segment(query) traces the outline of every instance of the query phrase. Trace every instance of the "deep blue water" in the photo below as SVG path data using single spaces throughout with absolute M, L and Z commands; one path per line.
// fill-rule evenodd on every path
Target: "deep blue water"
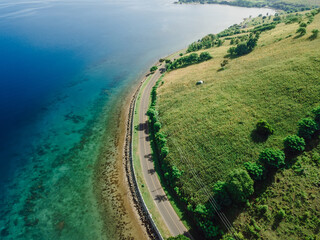
M 22 1 L 11 1 L 5 0 L 0 2 L 0 181 L 0 239 L 117 239 L 119 234 L 113 225 L 103 221 L 99 214 L 94 192 L 93 166 L 99 157 L 106 129 L 109 112 L 117 101 L 121 101 L 121 93 L 132 84 L 159 58 L 185 47 L 190 43 L 209 33 L 216 33 L 235 23 L 239 23 L 245 17 L 274 12 L 267 9 L 252 9 L 213 5 L 175 5 L 169 0 L 129 0 L 113 1 L 108 0 Z M 114 209 L 107 213 L 111 216 Z

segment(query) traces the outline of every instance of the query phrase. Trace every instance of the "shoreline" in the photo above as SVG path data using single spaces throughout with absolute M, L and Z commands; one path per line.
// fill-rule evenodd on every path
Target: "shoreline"
M 147 78 L 149 71 L 146 71 L 138 76 L 131 86 L 124 88 L 123 92 L 116 97 L 124 100 L 114 100 L 115 105 L 109 119 L 108 118 L 106 128 L 113 129 L 113 131 L 105 136 L 104 143 L 100 151 L 100 155 L 95 167 L 96 171 L 94 178 L 97 185 L 93 188 L 96 195 L 100 213 L 104 221 L 105 226 L 111 224 L 115 226 L 114 232 L 116 239 L 137 239 L 141 240 L 146 239 L 158 239 L 154 233 L 152 224 L 148 218 L 148 216 L 137 196 L 132 178 L 131 167 L 132 164 L 128 160 L 128 145 L 131 141 L 129 134 L 129 127 L 133 121 L 133 112 L 135 101 L 144 82 Z M 112 213 L 113 217 L 113 221 L 111 222 L 112 217 L 106 215 L 107 209 L 118 209 Z M 155 63 L 153 64 L 159 64 L 159 61 Z M 114 151 L 110 150 L 111 147 Z

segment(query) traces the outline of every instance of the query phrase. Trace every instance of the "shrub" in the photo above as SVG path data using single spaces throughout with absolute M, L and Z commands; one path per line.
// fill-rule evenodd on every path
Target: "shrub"
M 265 163 L 267 166 L 272 167 L 278 168 L 282 167 L 285 163 L 285 155 L 283 151 L 270 148 L 266 148 L 261 152 L 259 156 L 259 160 L 261 163 Z
M 318 128 L 317 123 L 313 120 L 309 118 L 302 118 L 298 123 L 298 136 L 302 137 L 306 140 L 310 140 L 314 134 L 317 130 Z
M 150 68 L 150 72 L 154 72 L 159 68 L 157 66 L 153 66 Z
M 315 120 L 318 125 L 318 130 L 320 127 L 320 106 L 317 107 L 312 110 L 312 112 L 315 116 Z
M 232 200 L 237 203 L 241 203 L 246 202 L 249 197 L 253 194 L 254 190 L 253 186 L 254 182 L 253 182 L 246 170 L 240 169 L 236 169 L 229 174 L 226 184 L 226 188 Z
M 256 125 L 256 129 L 259 134 L 267 136 L 273 134 L 274 132 L 274 130 L 269 123 L 265 120 L 259 120 Z
M 279 16 L 275 16 L 273 19 L 273 21 L 281 21 L 281 17 Z
M 284 139 L 283 144 L 284 142 L 284 149 L 289 152 L 292 153 L 300 153 L 304 151 L 306 145 L 304 139 L 296 135 L 291 135 L 293 136 L 288 136 Z
M 226 59 L 224 60 L 220 63 L 221 67 L 225 67 L 228 63 L 228 59 L 227 61 Z
M 265 178 L 265 169 L 261 164 L 254 162 L 245 162 L 244 165 L 247 171 L 253 180 L 261 180 Z

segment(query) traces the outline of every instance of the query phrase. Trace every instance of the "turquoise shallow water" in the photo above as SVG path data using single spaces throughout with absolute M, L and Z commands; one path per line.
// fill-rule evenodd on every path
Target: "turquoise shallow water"
M 0 239 L 117 239 L 123 237 L 123 230 L 131 232 L 119 223 L 123 217 L 112 202 L 117 201 L 117 196 L 112 196 L 113 181 L 107 181 L 105 188 L 97 187 L 97 173 L 96 168 L 98 160 L 108 176 L 113 174 L 114 150 L 112 135 L 117 127 L 117 108 L 123 99 L 123 93 L 159 58 L 184 47 L 208 33 L 216 33 L 250 15 L 254 16 L 274 12 L 266 9 L 250 9 L 211 5 L 175 5 L 167 0 L 104 1 L 100 0 L 32 1 L 11 1 L 5 0 L 0 3 L 0 130 L 1 134 L 0 143 Z M 97 196 L 102 196 L 101 191 L 106 191 L 106 203 L 102 215 Z

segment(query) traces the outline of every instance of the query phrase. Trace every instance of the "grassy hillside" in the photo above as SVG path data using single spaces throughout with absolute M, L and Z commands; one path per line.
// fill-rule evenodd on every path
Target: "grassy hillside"
M 220 65 L 224 60 L 231 41 L 226 39 L 222 46 L 206 49 L 213 56 L 211 60 L 167 73 L 158 89 L 157 107 L 163 132 L 167 134 L 167 142 L 170 152 L 166 159 L 184 172 L 179 181 L 180 190 L 193 204 L 204 203 L 208 200 L 208 195 L 193 176 L 195 172 L 210 191 L 218 180 L 224 180 L 233 168 L 243 168 L 244 162 L 257 160 L 260 152 L 267 147 L 283 148 L 283 140 L 286 136 L 297 133 L 297 123 L 300 119 L 311 115 L 311 110 L 320 104 L 320 37 L 310 41 L 311 29 L 320 29 L 320 14 L 307 27 L 307 34 L 299 38 L 295 31 L 300 27 L 298 23 L 287 24 L 281 23 L 274 29 L 261 33 L 257 47 L 250 54 L 228 60 L 228 64 L 222 69 Z M 289 236 L 293 239 L 304 239 L 300 236 L 316 234 L 320 226 L 315 223 L 320 220 L 319 207 L 320 203 L 319 182 L 320 167 L 316 164 L 320 151 L 319 147 L 308 151 L 299 157 L 293 168 L 285 169 L 277 172 L 274 178 L 268 180 L 269 187 L 258 190 L 247 210 L 233 211 L 227 212 L 228 216 L 248 239 L 258 239 L 258 235 L 265 239 L 284 239 L 284 236 Z M 254 133 L 255 126 L 259 119 L 266 119 L 274 129 L 274 133 L 265 142 Z M 274 223 L 274 215 L 281 209 L 285 209 L 287 213 L 286 221 Z M 268 205 L 268 217 L 260 217 L 256 210 L 260 204 Z M 203 80 L 204 84 L 196 86 L 198 80 Z M 305 169 L 304 174 L 299 170 Z M 303 213 L 306 217 L 302 218 Z

